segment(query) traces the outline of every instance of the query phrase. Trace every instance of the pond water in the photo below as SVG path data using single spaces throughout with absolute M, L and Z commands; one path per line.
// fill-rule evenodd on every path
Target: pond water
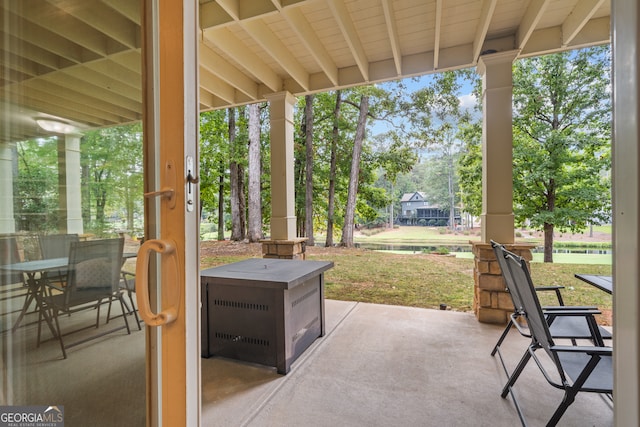
M 359 248 L 372 250 L 385 251 L 397 251 L 418 253 L 427 252 L 434 252 L 441 248 L 447 248 L 449 252 L 471 252 L 471 244 L 465 244 L 452 245 L 446 244 L 411 244 L 401 243 L 397 244 L 389 243 L 368 243 L 356 243 L 355 246 Z M 570 248 L 558 248 L 554 249 L 553 253 L 572 254 L 584 254 L 607 255 L 613 254 L 611 249 L 592 248 L 578 247 Z M 543 247 L 541 246 L 536 248 L 531 252 L 536 253 L 543 253 Z

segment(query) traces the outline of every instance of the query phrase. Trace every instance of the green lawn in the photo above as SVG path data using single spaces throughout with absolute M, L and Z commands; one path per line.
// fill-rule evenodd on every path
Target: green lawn
M 326 288 L 326 297 L 333 299 L 432 308 L 438 308 L 440 304 L 446 304 L 452 309 L 462 311 L 472 310 L 473 288 L 473 260 L 469 258 L 462 258 L 424 254 L 396 254 L 377 251 L 351 249 L 336 249 L 316 254 L 311 250 L 307 259 L 330 260 L 336 265 L 325 274 Z M 572 305 L 594 305 L 609 311 L 612 306 L 611 296 L 574 278 L 575 273 L 611 275 L 611 264 L 539 263 L 533 262 L 531 265 L 533 282 L 538 285 L 559 285 L 564 286 L 565 303 Z M 542 304 L 554 304 L 547 297 L 543 297 Z
M 461 311 L 471 311 L 473 300 L 473 273 L 474 261 L 470 252 L 458 253 L 446 256 L 418 253 L 398 253 L 358 249 L 307 247 L 307 259 L 334 261 L 334 267 L 325 273 L 325 296 L 331 299 L 430 308 L 437 308 L 444 303 L 451 309 Z M 588 274 L 611 275 L 611 255 L 554 254 L 554 263 L 542 263 L 542 254 L 535 254 L 531 267 L 533 280 L 536 285 L 564 285 L 565 303 L 570 305 L 597 306 L 609 314 L 599 319 L 602 323 L 609 324 L 612 304 L 611 296 L 576 279 L 573 274 L 579 273 Z M 463 243 L 468 243 L 472 236 L 442 234 L 436 229 L 425 227 L 406 227 L 370 236 L 382 243 L 422 243 L 449 244 L 457 238 Z M 202 268 L 236 261 L 261 254 L 229 254 L 219 253 L 214 256 L 202 256 Z M 547 296 L 542 299 L 542 304 L 555 304 Z M 438 237 L 442 240 L 434 241 Z

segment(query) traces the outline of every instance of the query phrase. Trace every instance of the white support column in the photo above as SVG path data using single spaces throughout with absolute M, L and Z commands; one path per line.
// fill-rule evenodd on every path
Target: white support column
M 0 188 L 3 188 L 0 192 L 0 234 L 11 233 L 15 233 L 14 205 L 13 202 L 13 144 L 0 143 Z
M 271 240 L 295 240 L 296 234 L 294 172 L 294 135 L 293 112 L 296 98 L 288 92 L 280 92 L 267 96 L 270 106 L 271 173 L 271 199 L 272 208 L 271 225 Z
M 80 153 L 80 141 L 81 135 L 77 134 L 69 134 L 58 137 L 59 199 L 59 208 L 61 215 L 59 227 L 61 232 L 83 234 L 83 225 L 81 207 L 81 176 Z
M 482 183 L 483 207 L 481 217 L 482 226 L 481 233 L 482 242 L 488 242 L 492 239 L 501 243 L 514 243 L 513 188 L 512 175 L 512 65 L 518 51 L 509 51 L 481 56 L 478 62 L 477 71 L 483 78 L 483 172 Z
M 640 65 L 638 61 L 638 47 L 640 43 L 640 5 L 634 0 L 611 2 L 613 22 L 612 34 L 613 38 L 613 203 L 613 274 L 615 290 L 613 295 L 614 353 L 614 425 L 619 426 L 640 426 L 640 344 L 640 289 L 638 285 L 640 281 L 640 172 Z

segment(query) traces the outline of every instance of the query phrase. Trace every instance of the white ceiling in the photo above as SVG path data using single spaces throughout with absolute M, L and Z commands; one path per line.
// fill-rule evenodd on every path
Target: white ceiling
M 202 110 L 224 108 L 261 101 L 270 93 L 286 90 L 298 95 L 473 66 L 483 53 L 516 49 L 524 57 L 610 42 L 610 0 L 200 0 L 200 102 Z M 4 24 L 0 30 L 0 112 L 3 118 L 0 141 L 12 141 L 37 136 L 40 132 L 33 119 L 49 115 L 61 118 L 82 128 L 100 127 L 140 120 L 142 110 L 139 1 L 133 0 L 22 0 L 0 2 L 0 18 Z

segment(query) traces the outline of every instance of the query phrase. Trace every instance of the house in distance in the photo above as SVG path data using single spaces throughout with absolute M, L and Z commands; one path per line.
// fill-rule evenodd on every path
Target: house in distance
M 425 193 L 419 191 L 412 193 L 406 193 L 402 196 L 401 203 L 401 211 L 397 218 L 396 222 L 401 225 L 441 226 L 450 226 L 450 213 L 449 209 L 441 209 L 440 207 L 430 204 L 426 199 Z M 454 209 L 454 220 L 456 224 L 460 224 L 461 220 L 459 209 Z

